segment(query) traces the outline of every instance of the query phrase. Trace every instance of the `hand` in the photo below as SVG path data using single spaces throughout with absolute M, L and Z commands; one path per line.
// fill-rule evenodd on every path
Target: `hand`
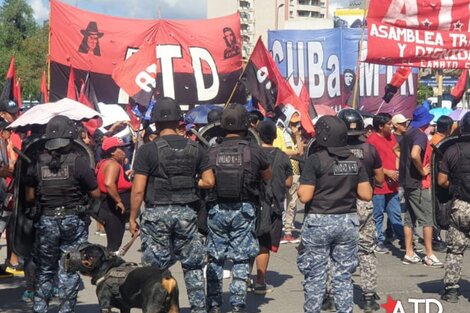
M 291 128 L 292 134 L 296 136 L 300 134 L 299 127 L 296 125 L 292 125 Z
M 427 165 L 422 168 L 422 176 L 426 176 L 430 174 L 431 171 L 430 164 Z
M 123 214 L 124 214 L 126 210 L 126 209 L 122 201 L 121 201 L 117 203 L 116 204 L 116 208 L 120 210 L 122 215 Z
M 399 178 L 399 175 L 397 171 L 395 170 L 390 170 L 384 169 L 384 174 L 388 176 L 392 181 L 397 182 Z
M 13 173 L 12 168 L 9 167 L 11 166 L 4 166 L 0 168 L 0 177 L 11 177 Z
M 139 232 L 140 228 L 136 221 L 137 220 L 129 220 L 129 230 L 133 238 L 135 236 L 140 233 Z

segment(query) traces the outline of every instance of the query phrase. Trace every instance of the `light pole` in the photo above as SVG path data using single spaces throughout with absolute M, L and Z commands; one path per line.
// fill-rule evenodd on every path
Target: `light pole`
M 285 5 L 284 3 L 278 5 L 276 0 L 276 4 L 275 21 L 275 30 L 278 30 L 278 26 L 279 14 L 279 9 Z

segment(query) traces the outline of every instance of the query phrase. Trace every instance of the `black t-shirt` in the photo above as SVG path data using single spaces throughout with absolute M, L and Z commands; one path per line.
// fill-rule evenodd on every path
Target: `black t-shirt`
M 284 211 L 284 201 L 286 196 L 287 190 L 285 182 L 288 177 L 293 175 L 293 173 L 290 160 L 288 156 L 278 148 L 270 147 L 262 147 L 268 158 L 271 165 L 272 171 L 272 179 L 268 183 L 271 187 L 274 198 L 275 211 L 279 213 Z M 275 165 L 274 163 L 276 158 L 277 160 Z
M 372 184 L 374 177 L 374 170 L 378 169 L 382 167 L 382 162 L 379 154 L 375 147 L 371 144 L 365 142 L 357 141 L 352 141 L 348 142 L 351 152 L 360 160 L 361 160 L 364 167 L 371 183 Z
M 82 190 L 84 194 L 97 188 L 98 186 L 94 169 L 90 167 L 90 162 L 86 158 L 82 156 L 78 156 L 75 160 L 74 177 L 79 183 Z M 25 186 L 32 187 L 37 187 L 39 183 L 39 180 L 36 162 L 28 167 L 26 176 L 24 182 Z
M 322 156 L 326 155 L 327 151 L 320 151 L 309 156 L 304 166 L 300 179 L 300 185 L 311 185 L 316 187 L 312 201 L 305 206 L 306 213 L 333 214 L 343 214 L 356 212 L 357 186 L 360 183 L 370 181 L 362 162 L 352 155 L 339 161 L 344 162 L 348 162 L 355 165 L 351 168 L 351 172 L 356 172 L 356 174 L 351 174 L 345 175 L 340 173 L 341 169 L 339 168 L 335 176 L 335 157 L 328 154 L 323 162 L 319 161 Z
M 449 175 L 457 170 L 457 166 L 460 158 L 460 152 L 458 146 L 455 144 L 446 149 L 446 150 L 440 163 L 439 168 L 439 172 Z M 461 145 L 466 144 L 464 145 L 469 145 L 470 143 L 464 143 Z
M 155 142 L 148 142 L 139 148 L 134 163 L 134 173 L 150 177 L 156 177 L 158 173 L 159 160 L 158 159 L 158 149 Z M 207 153 L 199 144 L 198 147 L 198 158 L 196 166 L 196 173 L 199 174 L 205 171 L 211 167 Z M 163 139 L 168 142 L 170 147 L 176 149 L 184 149 L 189 141 L 190 140 L 178 135 L 166 135 L 161 137 Z M 154 179 L 148 179 L 145 198 L 148 203 L 153 202 L 153 196 L 148 193 L 153 191 Z
M 427 136 L 424 132 L 419 129 L 415 128 L 411 128 L 404 134 L 400 144 L 400 155 L 399 178 L 399 183 L 401 187 L 405 188 L 416 189 L 422 187 L 422 176 L 418 170 L 414 165 L 412 161 L 411 156 L 412 147 L 416 145 L 421 148 L 421 159 L 423 162 L 428 140 Z

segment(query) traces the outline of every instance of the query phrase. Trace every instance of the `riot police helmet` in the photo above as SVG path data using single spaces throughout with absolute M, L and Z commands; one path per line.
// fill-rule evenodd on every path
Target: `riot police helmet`
M 346 125 L 347 129 L 347 134 L 350 136 L 356 136 L 361 135 L 365 132 L 364 121 L 362 116 L 359 112 L 359 111 L 352 109 L 342 109 L 337 115 L 337 117 L 341 119 Z
M 182 114 L 181 109 L 178 103 L 173 99 L 168 97 L 164 97 L 163 99 L 157 100 L 153 108 L 151 115 L 151 121 L 156 123 L 167 122 L 179 122 L 182 118 Z
M 243 105 L 236 103 L 231 103 L 226 107 L 222 113 L 221 120 L 221 127 L 229 132 L 240 132 L 247 131 L 249 126 L 249 116 L 246 110 Z
M 217 123 L 215 122 L 220 122 L 222 113 L 222 109 L 213 109 L 208 112 L 207 117 L 208 124 Z
M 470 111 L 466 113 L 465 114 L 460 120 L 459 123 L 460 134 L 464 135 L 465 134 L 470 134 Z
M 345 123 L 339 118 L 335 116 L 321 116 L 318 120 L 315 126 L 316 128 L 316 140 L 318 145 L 329 148 L 344 147 L 347 145 L 347 128 Z
M 59 115 L 52 118 L 47 125 L 45 133 L 45 139 L 47 139 L 45 146 L 46 149 L 50 151 L 59 149 L 68 146 L 72 140 L 78 138 L 78 131 L 74 121 L 67 117 L 62 115 Z

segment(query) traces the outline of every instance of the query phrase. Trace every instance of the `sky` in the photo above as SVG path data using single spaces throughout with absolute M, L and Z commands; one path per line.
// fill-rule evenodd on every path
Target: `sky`
M 85 10 L 93 11 L 97 13 L 132 18 L 137 18 L 154 19 L 158 17 L 159 10 L 162 18 L 171 19 L 201 19 L 206 18 L 206 0 L 61 0 L 64 2 Z M 41 21 L 48 19 L 49 9 L 49 0 L 25 0 L 30 4 L 33 9 L 36 20 Z M 348 5 L 349 0 L 330 0 L 330 12 L 334 12 L 334 8 L 339 7 L 344 7 Z M 220 0 L 221 5 L 226 1 L 235 1 L 233 0 Z

